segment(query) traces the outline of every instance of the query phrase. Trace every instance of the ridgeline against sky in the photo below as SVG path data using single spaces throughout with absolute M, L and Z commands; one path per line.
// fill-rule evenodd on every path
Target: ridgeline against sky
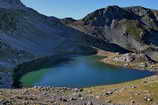
M 122 7 L 137 6 L 141 6 L 149 8 L 158 9 L 157 4 L 158 4 L 158 0 L 22 0 L 23 3 L 28 6 L 42 13 L 43 14 L 50 16 L 54 16 L 59 18 L 72 17 L 78 19 L 83 17 L 89 13 L 99 8 L 102 8 L 111 5 L 117 5 Z

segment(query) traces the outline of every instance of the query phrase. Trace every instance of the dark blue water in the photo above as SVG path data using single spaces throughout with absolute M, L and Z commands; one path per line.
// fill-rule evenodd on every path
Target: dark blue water
M 22 77 L 21 80 L 23 86 L 35 86 L 33 85 L 40 86 L 49 86 L 64 87 L 68 87 L 72 88 L 77 87 L 77 88 L 95 86 L 102 85 L 113 84 L 118 83 L 125 82 L 142 78 L 153 75 L 153 73 L 146 71 L 132 70 L 119 67 L 116 67 L 104 64 L 105 63 L 98 62 L 98 58 L 95 56 L 92 56 L 88 57 L 74 57 L 72 61 L 66 62 L 58 65 L 51 68 L 43 69 L 38 70 L 40 71 L 35 71 L 27 74 Z

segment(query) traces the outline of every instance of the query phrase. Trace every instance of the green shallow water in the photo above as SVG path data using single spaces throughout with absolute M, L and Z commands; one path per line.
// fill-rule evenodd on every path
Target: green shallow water
M 62 87 L 79 88 L 95 86 L 102 85 L 112 84 L 124 82 L 138 79 L 153 75 L 153 73 L 151 72 L 146 71 L 132 70 L 124 68 L 107 65 L 97 61 L 102 58 L 95 56 L 82 56 L 78 57 L 73 57 L 73 59 L 67 62 L 63 62 L 57 65 L 48 68 L 42 69 L 37 70 L 39 71 L 35 71 L 28 73 L 21 77 L 20 81 L 24 87 L 37 86 L 49 86 Z

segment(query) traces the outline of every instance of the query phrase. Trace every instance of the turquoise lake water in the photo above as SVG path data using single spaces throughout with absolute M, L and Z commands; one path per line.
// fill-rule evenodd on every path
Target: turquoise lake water
M 49 86 L 62 87 L 79 88 L 95 86 L 113 84 L 120 83 L 143 78 L 149 76 L 153 75 L 153 73 L 152 72 L 136 70 L 132 70 L 124 68 L 107 65 L 98 61 L 99 59 L 101 59 L 96 56 L 82 56 L 80 57 L 73 57 L 73 59 L 67 62 L 64 62 L 60 64 L 50 67 L 51 68 L 40 69 L 37 71 L 31 72 L 24 75 L 20 80 L 22 84 L 24 87 L 33 86 Z

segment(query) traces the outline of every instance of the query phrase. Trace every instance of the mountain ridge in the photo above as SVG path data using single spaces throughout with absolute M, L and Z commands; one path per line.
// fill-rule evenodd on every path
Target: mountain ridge
M 124 8 L 117 6 L 109 6 L 106 8 L 102 8 L 90 13 L 82 19 L 66 24 L 69 26 L 79 30 L 85 33 L 100 39 L 107 41 L 111 43 L 114 43 L 130 51 L 138 53 L 138 52 L 142 52 L 148 55 L 154 59 L 157 60 L 155 57 L 157 58 L 158 54 L 157 53 L 157 49 L 158 41 L 157 43 L 158 35 L 157 37 L 158 31 L 158 11 L 153 9 L 145 8 L 140 6 L 128 7 L 124 7 Z
M 10 67 L 15 67 L 15 66 L 23 63 L 24 62 L 31 61 L 38 58 L 43 57 L 41 58 L 65 53 L 66 54 L 74 52 L 76 54 L 83 54 L 87 53 L 91 51 L 87 45 L 84 43 L 86 43 L 82 38 L 83 33 L 66 26 L 60 22 L 60 20 L 54 17 L 50 18 L 46 16 L 41 14 L 34 10 L 23 5 L 21 1 L 19 0 L 0 0 L 0 53 L 0 67 Z M 90 50 L 86 50 L 86 49 L 86 48 Z

